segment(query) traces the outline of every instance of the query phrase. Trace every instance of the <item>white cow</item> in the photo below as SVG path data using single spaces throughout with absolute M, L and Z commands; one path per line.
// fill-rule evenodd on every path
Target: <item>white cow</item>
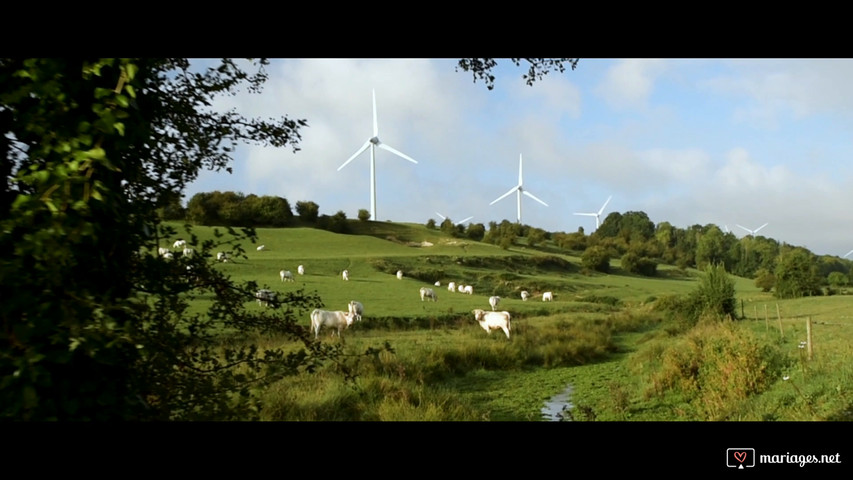
M 173 248 L 175 249 L 182 248 L 186 246 L 186 241 L 181 239 L 178 240 L 173 243 Z
M 223 262 L 227 262 L 228 256 L 225 252 L 218 252 L 217 255 L 217 261 Z
M 529 292 L 525 290 L 526 291 L 521 291 L 521 294 L 520 294 L 523 301 L 527 301 L 527 300 L 530 296 Z
M 304 269 L 303 265 L 299 265 L 297 269 L 297 273 L 300 275 L 304 275 Z
M 489 299 L 489 303 L 492 309 L 492 311 L 495 311 L 497 306 L 500 302 L 500 297 L 498 296 L 491 296 Z
M 553 301 L 553 293 L 549 291 L 543 293 L 543 297 L 542 300 L 545 301 Z
M 342 279 L 346 281 L 350 280 L 349 279 L 349 275 L 348 270 L 343 270 L 342 275 Z
M 190 247 L 185 247 L 183 250 L 183 255 L 187 257 L 191 257 L 193 255 L 194 251 L 194 249 Z
M 437 301 L 437 296 L 435 292 L 432 288 L 424 287 L 420 287 L 420 297 L 423 302 L 427 298 L 434 302 Z
M 315 340 L 319 335 L 319 331 L 324 327 L 332 329 L 332 335 L 337 331 L 338 338 L 341 338 L 341 332 L 352 324 L 355 316 L 353 313 L 340 311 L 328 311 L 319 309 L 315 309 L 310 313 L 311 324 L 311 328 L 315 334 Z
M 256 248 L 257 251 L 264 251 L 265 249 L 265 245 L 261 245 Z
M 270 306 L 270 303 L 276 299 L 276 294 L 270 290 L 266 289 L 261 289 L 256 292 L 255 296 L 259 305 L 266 306 Z
M 280 273 L 280 277 L 282 282 L 284 281 L 295 282 L 292 272 L 285 270 L 281 270 Z
M 473 288 L 471 285 L 468 285 L 464 286 L 463 292 L 468 294 L 471 295 L 473 294 Z
M 440 287 L 441 285 L 440 281 L 437 281 L 433 284 L 437 287 Z
M 492 330 L 502 329 L 508 339 L 510 338 L 511 322 L 510 323 L 511 317 L 508 311 L 496 312 L 498 311 L 489 312 L 479 309 L 475 309 L 473 312 L 475 319 L 485 331 L 490 334 Z
M 168 253 L 170 253 L 168 249 L 164 247 L 159 247 L 158 250 L 158 255 L 163 256 L 164 256 Z
M 449 282 L 448 287 L 448 291 L 453 292 L 457 291 L 456 290 L 456 283 L 454 282 Z
M 356 321 L 361 321 L 363 313 L 363 303 L 353 300 L 348 303 L 348 311 L 353 314 Z
M 168 251 L 163 254 L 163 258 L 168 259 L 172 259 L 173 257 L 173 253 Z
M 396 273 L 396 276 L 398 280 L 402 280 L 403 276 L 403 272 L 400 270 L 399 269 Z
M 462 293 L 464 292 L 465 286 L 461 284 L 459 284 L 458 286 L 457 284 L 456 290 L 457 292 Z

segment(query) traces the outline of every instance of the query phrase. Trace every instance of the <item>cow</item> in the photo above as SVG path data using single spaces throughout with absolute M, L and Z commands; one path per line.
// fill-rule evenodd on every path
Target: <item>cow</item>
M 473 287 L 470 285 L 465 285 L 463 289 L 463 293 L 465 293 L 471 295 L 473 294 Z
M 292 272 L 291 272 L 287 270 L 281 270 L 280 273 L 280 277 L 282 282 L 286 281 L 293 282 L 295 281 Z
M 396 276 L 398 280 L 402 280 L 403 276 L 403 272 L 400 270 L 399 269 L 396 273 Z
M 498 296 L 491 296 L 489 299 L 489 303 L 492 309 L 492 311 L 495 311 L 497 306 L 500 302 L 500 297 Z
M 355 316 L 353 313 L 340 311 L 328 311 L 319 309 L 315 309 L 310 313 L 311 324 L 311 328 L 315 335 L 315 340 L 318 339 L 319 331 L 324 327 L 332 329 L 332 335 L 337 332 L 338 338 L 341 338 L 341 332 L 352 324 Z
M 511 317 L 509 312 L 505 311 L 496 311 L 488 312 L 481 309 L 476 309 L 472 311 L 475 319 L 488 334 L 493 330 L 501 329 L 506 335 L 508 339 L 510 338 L 511 322 Z
M 349 274 L 348 270 L 343 270 L 342 273 L 342 278 L 344 281 L 348 281 L 349 279 Z
M 432 288 L 424 287 L 420 287 L 420 297 L 423 302 L 427 298 L 434 302 L 437 301 L 437 296 L 435 292 Z
M 454 282 L 449 282 L 448 285 L 448 291 L 453 292 L 457 291 L 456 290 L 456 283 Z
M 299 265 L 297 269 L 297 273 L 300 275 L 304 275 L 304 267 L 303 265 Z
M 525 291 L 521 291 L 520 295 L 522 300 L 525 301 L 530 297 L 530 295 L 528 291 L 524 290 Z
M 259 305 L 266 306 L 271 306 L 271 302 L 276 301 L 276 294 L 270 290 L 266 289 L 261 289 L 256 292 L 255 296 Z
M 545 301 L 553 301 L 553 293 L 549 291 L 548 292 L 544 292 L 543 295 L 542 300 Z
M 361 321 L 363 313 L 363 304 L 358 301 L 353 300 L 348 303 L 348 312 L 355 314 L 354 321 Z

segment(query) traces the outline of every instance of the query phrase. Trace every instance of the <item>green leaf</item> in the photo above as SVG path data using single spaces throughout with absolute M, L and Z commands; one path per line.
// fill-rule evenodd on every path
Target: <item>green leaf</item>
M 124 123 L 120 122 L 115 122 L 114 127 L 118 133 L 122 136 L 126 135 L 125 134 L 125 127 Z

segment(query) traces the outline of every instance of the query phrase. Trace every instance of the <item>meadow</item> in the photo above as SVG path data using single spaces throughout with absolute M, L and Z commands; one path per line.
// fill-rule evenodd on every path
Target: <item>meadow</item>
M 739 320 L 722 322 L 706 320 L 688 326 L 659 307 L 665 299 L 688 294 L 696 288 L 703 272 L 660 265 L 655 278 L 624 274 L 614 259 L 610 274 L 584 272 L 578 256 L 552 248 L 501 247 L 448 236 L 424 225 L 352 221 L 353 234 L 337 234 L 313 228 L 256 229 L 263 252 L 244 242 L 245 258 L 236 257 L 217 266 L 237 281 L 252 281 L 278 292 L 301 290 L 319 295 L 324 309 L 344 310 L 351 299 L 364 303 L 364 319 L 347 329 L 340 341 L 323 332 L 319 341 L 339 343 L 356 378 L 346 380 L 339 365 L 329 364 L 315 372 L 288 377 L 257 393 L 265 420 L 282 421 L 540 421 L 543 403 L 571 385 L 574 408 L 563 413 L 567 421 L 681 421 L 704 420 L 753 421 L 828 421 L 851 420 L 853 369 L 850 365 L 853 297 L 846 295 L 778 300 L 756 288 L 752 279 L 734 277 Z M 500 332 L 486 334 L 473 319 L 473 308 L 489 309 L 488 296 L 501 295 L 499 309 L 512 313 L 513 336 L 509 340 Z M 449 282 L 474 285 L 473 296 L 446 290 Z M 438 302 L 422 302 L 418 292 L 423 285 L 436 289 Z M 263 346 L 288 347 L 285 339 L 271 337 L 251 339 Z M 214 238 L 213 228 L 196 226 L 193 231 L 202 240 Z M 202 312 L 210 302 L 204 296 L 193 300 L 193 311 Z M 278 271 L 294 271 L 295 282 L 281 282 Z M 811 359 L 805 345 L 808 321 L 811 325 Z M 543 291 L 554 291 L 554 302 L 542 302 Z M 372 357 L 357 355 L 371 347 L 380 351 Z M 309 311 L 296 312 L 308 328 Z M 522 302 L 519 291 L 528 290 L 534 297 Z M 306 275 L 296 275 L 297 265 L 304 265 Z M 350 281 L 340 278 L 343 269 L 349 270 Z M 396 270 L 405 272 L 402 281 L 395 277 Z

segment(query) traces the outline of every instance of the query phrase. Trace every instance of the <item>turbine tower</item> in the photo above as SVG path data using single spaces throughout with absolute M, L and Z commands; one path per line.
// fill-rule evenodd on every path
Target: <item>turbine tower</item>
M 519 175 L 518 184 L 510 189 L 510 190 L 500 197 L 490 203 L 492 205 L 515 192 L 517 193 L 517 221 L 520 225 L 522 222 L 522 194 L 530 197 L 547 207 L 548 205 L 544 202 L 525 190 L 523 189 L 522 168 L 522 156 L 520 153 L 519 160 Z
M 765 222 L 765 224 L 753 230 L 751 230 L 747 228 L 740 225 L 736 225 L 739 227 L 745 230 L 750 233 L 750 235 L 754 237 L 757 232 L 769 224 Z
M 458 225 L 463 224 L 473 218 L 473 216 L 470 216 L 466 218 L 459 222 L 454 222 L 454 225 Z M 443 221 L 447 219 L 447 217 L 438 212 L 435 212 Z
M 417 161 L 393 148 L 381 142 L 378 135 L 378 125 L 375 92 L 375 88 L 373 91 L 373 135 L 362 145 L 363 146 L 336 170 L 339 171 L 370 147 L 370 211 L 371 215 L 370 219 L 376 221 L 378 220 L 376 213 L 376 192 L 375 169 L 375 151 L 377 147 L 388 151 L 417 165 Z
M 608 198 L 604 204 L 599 210 L 598 212 L 590 213 L 574 213 L 574 215 L 594 216 L 596 220 L 596 231 L 600 225 L 600 217 L 604 210 L 606 206 L 612 198 L 612 195 L 608 197 Z

